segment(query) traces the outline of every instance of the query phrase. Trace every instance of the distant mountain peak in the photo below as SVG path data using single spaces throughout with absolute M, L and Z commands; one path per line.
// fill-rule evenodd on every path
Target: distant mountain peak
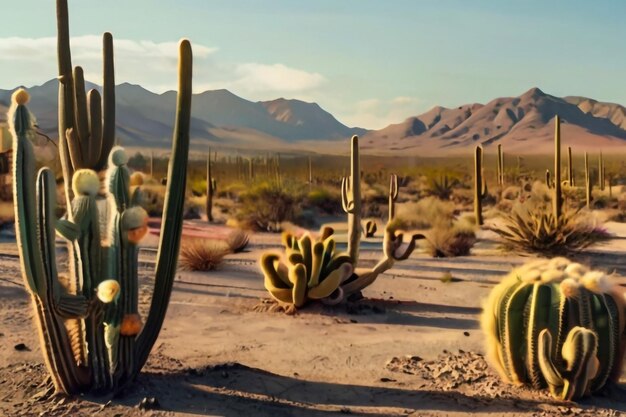
M 496 98 L 485 104 L 466 104 L 451 108 L 436 106 L 424 114 L 408 118 L 403 123 L 390 125 L 380 130 L 369 132 L 362 141 L 378 152 L 415 152 L 419 154 L 441 154 L 466 152 L 478 144 L 488 147 L 501 143 L 510 152 L 534 153 L 546 151 L 551 153 L 554 128 L 553 124 L 554 116 L 558 114 L 567 123 L 562 126 L 564 143 L 582 149 L 595 150 L 600 147 L 622 146 L 626 144 L 626 109 L 620 105 L 599 102 L 582 97 L 559 98 L 548 94 L 535 86 L 517 97 Z

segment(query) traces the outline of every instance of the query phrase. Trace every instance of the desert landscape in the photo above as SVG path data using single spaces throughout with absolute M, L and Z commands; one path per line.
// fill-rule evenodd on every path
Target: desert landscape
M 55 49 L 56 78 L 37 76 L 40 83 L 0 90 L 0 416 L 469 416 L 626 416 L 626 190 L 626 107 L 585 95 L 550 94 L 534 86 L 510 96 L 491 95 L 480 103 L 431 106 L 409 96 L 356 100 L 349 120 L 371 120 L 370 128 L 350 127 L 311 99 L 317 87 L 335 109 L 343 106 L 324 75 L 279 64 L 216 62 L 217 49 L 184 38 L 174 45 L 171 24 L 157 41 L 114 38 L 112 34 L 70 36 L 72 7 L 84 16 L 86 4 L 56 0 L 56 37 L 4 37 L 0 31 L 0 58 L 11 56 L 17 73 Z M 286 7 L 271 17 L 278 22 L 299 15 L 298 25 L 330 20 L 327 5 L 311 4 L 302 9 Z M 154 9 L 155 16 L 166 10 L 195 35 L 202 6 Z M 364 78 L 380 94 L 376 63 L 366 71 L 339 75 L 345 93 Z M 158 74 L 143 78 L 159 92 L 128 81 L 128 75 L 148 68 Z M 372 4 L 357 11 L 363 21 L 388 19 Z M 102 69 L 97 84 L 90 70 L 72 63 L 97 60 Z M 493 71 L 476 62 L 456 75 L 476 82 L 475 68 Z M 233 73 L 214 82 L 205 75 L 215 68 Z M 300 93 L 305 99 L 285 98 L 268 99 L 273 92 Z M 277 29 L 271 27 L 242 43 L 260 41 Z M 508 75 L 489 78 L 497 83 L 523 76 L 514 70 Z M 232 13 L 229 6 L 215 3 L 216 15 Z M 399 80 L 405 68 L 406 56 L 395 63 Z M 435 17 L 444 9 L 424 7 L 424 15 Z M 439 70 L 432 79 L 450 78 L 450 72 Z M 452 88 L 437 90 L 447 101 Z M 325 51 L 337 61 L 344 52 Z M 390 111 L 381 115 L 379 107 L 386 102 Z M 242 13 L 236 27 L 251 17 Z M 114 26 L 128 22 L 119 14 Z M 131 65 L 118 65 L 120 55 Z M 357 58 L 363 48 L 351 48 Z

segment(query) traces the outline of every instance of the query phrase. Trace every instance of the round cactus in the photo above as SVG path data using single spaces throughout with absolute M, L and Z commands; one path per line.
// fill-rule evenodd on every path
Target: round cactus
M 548 387 L 555 398 L 565 400 L 574 400 L 602 389 L 609 380 L 617 379 L 620 373 L 623 348 L 621 337 L 624 329 L 624 312 L 623 293 L 604 273 L 590 270 L 586 267 L 563 258 L 555 258 L 550 260 L 534 261 L 514 270 L 498 285 L 492 290 L 486 302 L 482 316 L 482 327 L 487 339 L 488 357 L 503 379 L 514 384 L 527 384 L 537 389 Z

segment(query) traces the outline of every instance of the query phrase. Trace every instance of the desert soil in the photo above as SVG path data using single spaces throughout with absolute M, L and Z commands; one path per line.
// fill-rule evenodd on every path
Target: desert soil
M 134 385 L 115 398 L 87 396 L 73 399 L 52 396 L 34 328 L 29 297 L 23 288 L 14 240 L 0 244 L 0 415 L 5 416 L 274 416 L 322 416 L 347 415 L 380 416 L 458 416 L 490 414 L 496 416 L 601 416 L 626 415 L 626 395 L 618 393 L 619 388 L 577 404 L 553 402 L 545 393 L 507 385 L 499 380 L 483 358 L 483 338 L 478 323 L 482 301 L 494 284 L 513 267 L 529 259 L 500 252 L 491 234 L 483 233 L 471 256 L 451 259 L 432 259 L 419 250 L 408 261 L 399 263 L 364 291 L 364 300 L 339 307 L 309 306 L 290 316 L 274 310 L 265 291 L 256 261 L 264 250 L 279 249 L 279 235 L 255 234 L 246 252 L 229 256 L 220 270 L 206 273 L 179 272 L 165 322 L 148 364 Z M 617 238 L 578 256 L 582 261 L 604 270 L 626 276 L 626 228 L 612 223 L 609 228 Z M 141 252 L 141 300 L 145 308 L 150 297 L 155 240 L 153 236 Z M 363 264 L 372 263 L 381 255 L 377 238 L 363 244 Z M 449 272 L 453 280 L 444 283 L 441 278 Z M 617 278 L 625 286 L 625 278 Z

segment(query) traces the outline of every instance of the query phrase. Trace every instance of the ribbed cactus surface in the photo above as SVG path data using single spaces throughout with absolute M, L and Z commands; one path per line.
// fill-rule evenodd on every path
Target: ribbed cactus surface
M 614 380 L 620 376 L 623 348 L 624 312 L 623 293 L 604 273 L 590 270 L 582 265 L 562 258 L 534 261 L 512 271 L 491 292 L 484 306 L 482 317 L 482 327 L 485 332 L 489 359 L 505 381 L 515 384 L 527 384 L 537 389 L 548 387 L 553 397 L 564 400 L 574 400 L 601 390 L 610 379 Z

